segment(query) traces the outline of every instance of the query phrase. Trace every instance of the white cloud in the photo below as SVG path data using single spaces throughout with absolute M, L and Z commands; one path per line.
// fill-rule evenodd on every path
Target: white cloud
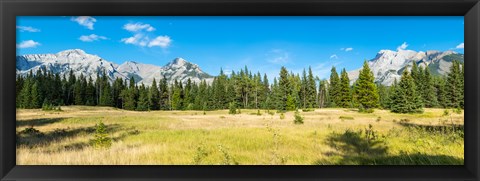
M 289 54 L 288 52 L 281 49 L 274 49 L 267 53 L 267 58 L 268 62 L 276 64 L 285 64 L 289 62 Z
M 456 46 L 456 49 L 464 49 L 464 43 L 460 43 L 460 44 Z
M 16 45 L 17 48 L 35 48 L 37 46 L 42 45 L 38 42 L 36 42 L 32 40 L 25 40 L 27 41 L 22 41 L 21 43 Z
M 103 40 L 108 39 L 104 36 L 100 36 L 93 34 L 89 35 L 83 35 L 79 37 L 79 41 L 80 40 L 84 42 L 90 42 L 99 40 Z
M 330 59 L 338 59 L 338 56 L 335 54 L 334 54 L 330 56 Z
M 132 24 L 134 23 L 128 23 L 123 26 L 123 30 L 124 29 L 131 32 L 136 32 L 140 31 L 145 30 L 149 32 L 150 32 L 155 30 L 156 29 L 149 24 L 138 23 Z
M 76 22 L 81 25 L 84 26 L 89 29 L 91 30 L 95 29 L 93 28 L 95 21 L 96 23 L 96 19 L 92 17 L 88 16 L 79 16 L 77 17 L 72 17 L 71 20 Z
M 400 50 L 404 50 L 409 46 L 405 41 L 403 44 L 397 47 L 397 51 Z
M 125 44 L 129 44 L 138 45 L 139 43 L 139 39 L 140 41 L 143 37 L 143 35 L 141 34 L 136 34 L 132 37 L 126 38 L 121 39 L 121 42 L 124 42 Z
M 354 49 L 350 47 L 349 48 L 345 48 L 345 50 L 346 52 L 351 51 Z
M 163 48 L 165 48 L 169 46 L 171 42 L 171 40 L 169 36 L 159 36 L 157 37 L 148 43 L 148 47 L 159 46 Z
M 19 32 L 40 32 L 40 30 L 29 26 L 17 26 L 15 27 L 21 31 Z

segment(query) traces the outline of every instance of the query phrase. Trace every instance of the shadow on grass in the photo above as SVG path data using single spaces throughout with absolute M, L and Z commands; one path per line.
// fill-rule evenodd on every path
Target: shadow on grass
M 437 125 L 423 125 L 411 123 L 399 122 L 401 123 L 396 123 L 407 128 L 414 128 L 419 129 L 432 133 L 439 133 L 453 131 L 459 131 L 464 132 L 464 125 L 455 124 Z
M 17 133 L 17 146 L 25 146 L 29 147 L 42 146 L 48 146 L 53 143 L 61 141 L 68 138 L 72 138 L 83 134 L 88 136 L 94 134 L 96 130 L 95 126 L 89 126 L 91 127 L 86 127 L 70 129 L 56 129 L 56 130 L 44 133 L 40 132 L 21 133 Z M 111 133 L 115 132 L 120 129 L 120 124 L 111 124 L 106 127 L 107 132 Z M 74 143 L 65 147 L 72 148 L 82 148 L 87 145 L 79 143 Z
M 371 132 L 363 131 L 355 131 L 347 130 L 343 133 L 332 133 L 328 136 L 326 141 L 327 145 L 336 150 L 328 153 L 324 153 L 328 158 L 316 160 L 313 164 L 320 165 L 464 165 L 464 160 L 460 158 L 444 155 L 430 155 L 419 153 L 410 153 L 402 152 L 398 155 L 387 155 L 388 147 L 383 140 L 384 139 L 375 136 L 371 136 Z
M 47 125 L 47 124 L 51 124 L 62 121 L 63 120 L 68 118 L 39 118 L 41 119 L 37 119 L 21 120 L 22 121 L 17 120 L 16 123 L 16 127 L 19 128 L 17 127 L 27 126 L 31 127 Z

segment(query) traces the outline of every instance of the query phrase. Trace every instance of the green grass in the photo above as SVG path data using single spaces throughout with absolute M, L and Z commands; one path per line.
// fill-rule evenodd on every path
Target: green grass
M 302 113 L 304 124 L 294 125 L 294 112 L 286 112 L 281 120 L 279 115 L 262 114 L 257 116 L 258 110 L 242 110 L 242 114 L 230 115 L 227 110 L 207 111 L 205 116 L 202 111 L 161 111 L 139 112 L 121 110 L 105 107 L 68 106 L 62 108 L 62 112 L 53 114 L 40 110 L 17 110 L 17 165 L 151 165 L 174 164 L 179 165 L 202 164 L 211 165 L 231 164 L 250 165 L 272 165 L 276 164 L 303 165 L 319 164 L 327 165 L 461 165 L 464 161 L 463 114 L 452 114 L 447 117 L 442 117 L 444 109 L 426 109 L 424 114 L 394 114 L 382 109 L 369 114 L 332 108 L 318 109 Z M 109 149 L 95 149 L 91 144 L 95 131 L 95 125 L 101 121 L 107 126 L 107 133 L 113 144 Z M 30 129 L 38 130 L 41 134 Z M 382 121 L 377 121 L 380 116 Z

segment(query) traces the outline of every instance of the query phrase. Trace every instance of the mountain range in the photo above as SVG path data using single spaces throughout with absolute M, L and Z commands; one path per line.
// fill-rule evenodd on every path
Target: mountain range
M 164 66 L 159 66 L 131 61 L 127 61 L 119 65 L 104 59 L 96 55 L 89 54 L 80 49 L 71 49 L 52 54 L 33 54 L 16 56 L 16 67 L 17 75 L 25 76 L 31 71 L 35 72 L 39 69 L 44 68 L 49 71 L 62 75 L 67 74 L 72 70 L 76 76 L 84 75 L 91 76 L 94 81 L 97 77 L 96 75 L 105 71 L 111 82 L 117 78 L 129 79 L 133 76 L 137 83 L 142 83 L 146 85 L 151 85 L 154 79 L 159 80 L 165 78 L 170 84 L 176 80 L 185 83 L 189 78 L 193 82 L 198 83 L 204 80 L 208 83 L 212 82 L 214 77 L 202 71 L 198 65 L 187 61 L 181 58 L 175 58 Z M 375 81 L 384 85 L 391 85 L 395 79 L 399 80 L 403 71 L 410 68 L 413 62 L 416 62 L 420 67 L 429 68 L 433 75 L 446 75 L 448 72 L 453 60 L 464 61 L 464 55 L 453 51 L 434 51 L 418 52 L 411 50 L 404 50 L 400 49 L 396 51 L 390 50 L 380 50 L 374 58 L 367 61 L 375 77 Z M 358 78 L 360 68 L 347 73 L 352 83 Z
M 146 85 L 151 85 L 155 77 L 157 81 L 166 77 L 167 82 L 171 83 L 175 80 L 185 83 L 190 78 L 192 82 L 198 83 L 204 80 L 208 83 L 213 82 L 213 76 L 210 75 L 202 71 L 198 65 L 189 62 L 181 58 L 176 58 L 164 66 L 159 66 L 148 64 L 139 63 L 134 61 L 127 61 L 120 65 L 114 63 L 106 60 L 96 55 L 91 55 L 80 49 L 72 49 L 59 52 L 55 54 L 33 54 L 18 56 L 16 58 L 16 67 L 17 75 L 27 75 L 31 69 L 34 73 L 39 69 L 45 69 L 61 75 L 68 74 L 72 69 L 75 76 L 79 76 L 82 74 L 87 76 L 91 76 L 94 81 L 99 73 L 100 75 L 104 70 L 111 81 L 117 78 L 129 79 L 133 77 L 136 83 L 143 83 Z
M 456 60 L 464 63 L 464 55 L 453 51 L 438 51 L 432 50 L 424 52 L 422 51 L 417 52 L 412 50 L 406 50 L 400 49 L 396 51 L 390 50 L 380 50 L 375 57 L 367 62 L 375 77 L 375 82 L 385 85 L 391 85 L 395 79 L 400 80 L 402 73 L 405 69 L 410 70 L 413 61 L 420 67 L 428 68 L 433 75 L 445 75 L 448 73 L 453 61 Z M 355 82 L 358 78 L 360 68 L 349 72 L 348 73 L 351 83 Z

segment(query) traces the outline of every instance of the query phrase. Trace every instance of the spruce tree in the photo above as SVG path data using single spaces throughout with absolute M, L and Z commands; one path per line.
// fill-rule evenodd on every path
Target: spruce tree
M 458 61 L 454 61 L 453 60 L 451 68 L 450 66 L 450 71 L 447 76 L 446 87 L 446 101 L 447 107 L 454 108 L 462 107 L 461 106 L 461 99 L 463 99 L 462 93 L 463 91 L 463 84 L 461 78 L 461 70 L 459 66 L 459 62 Z
M 286 111 L 287 109 L 287 96 L 291 93 L 289 92 L 290 88 L 290 83 L 288 79 L 288 73 L 287 69 L 283 66 L 281 68 L 280 74 L 280 79 L 278 85 L 278 100 L 277 109 L 280 111 Z
M 144 84 L 142 83 L 139 88 L 139 96 L 136 109 L 138 111 L 145 111 L 149 110 L 149 102 L 148 91 Z
M 359 73 L 359 77 L 356 82 L 355 87 L 355 97 L 357 102 L 360 106 L 366 110 L 367 110 L 378 107 L 379 101 L 379 96 L 377 90 L 377 88 L 374 82 L 374 78 L 373 74 L 368 65 L 367 61 L 364 61 L 363 67 L 360 71 Z M 343 74 L 342 77 L 343 79 Z
M 337 91 L 338 100 L 337 104 L 338 106 L 343 108 L 347 108 L 352 106 L 352 96 L 350 86 L 350 82 L 348 76 L 348 75 L 345 69 L 343 69 L 341 73 L 341 77 L 340 81 L 338 85 L 338 93 Z
M 423 113 L 423 105 L 421 101 L 421 96 L 417 93 L 414 81 L 410 74 L 408 70 L 404 70 L 400 81 L 395 89 L 395 93 L 392 97 L 391 111 L 397 113 Z
M 35 81 L 32 86 L 31 89 L 31 102 L 28 104 L 31 104 L 27 107 L 32 108 L 40 108 L 42 104 L 41 96 L 40 93 L 38 83 L 39 82 Z
M 307 103 L 309 108 L 313 108 L 317 107 L 317 95 L 316 82 L 314 77 L 312 71 L 311 67 L 309 66 L 308 76 L 307 83 L 307 97 L 308 103 Z
M 427 68 L 426 67 L 423 71 L 423 88 L 421 89 L 423 98 L 423 100 L 425 107 L 436 107 L 438 104 L 437 98 L 436 95 L 437 95 L 434 84 L 434 81 L 430 73 L 430 70 Z
M 332 67 L 330 77 L 330 81 L 328 89 L 329 99 L 329 107 L 337 107 L 338 105 L 339 100 L 339 96 L 338 96 L 340 91 L 339 88 L 340 83 L 340 79 L 337 72 L 335 67 Z
M 154 79 L 151 86 L 150 86 L 148 94 L 149 110 L 158 110 L 159 108 L 160 93 L 157 86 L 156 80 Z

